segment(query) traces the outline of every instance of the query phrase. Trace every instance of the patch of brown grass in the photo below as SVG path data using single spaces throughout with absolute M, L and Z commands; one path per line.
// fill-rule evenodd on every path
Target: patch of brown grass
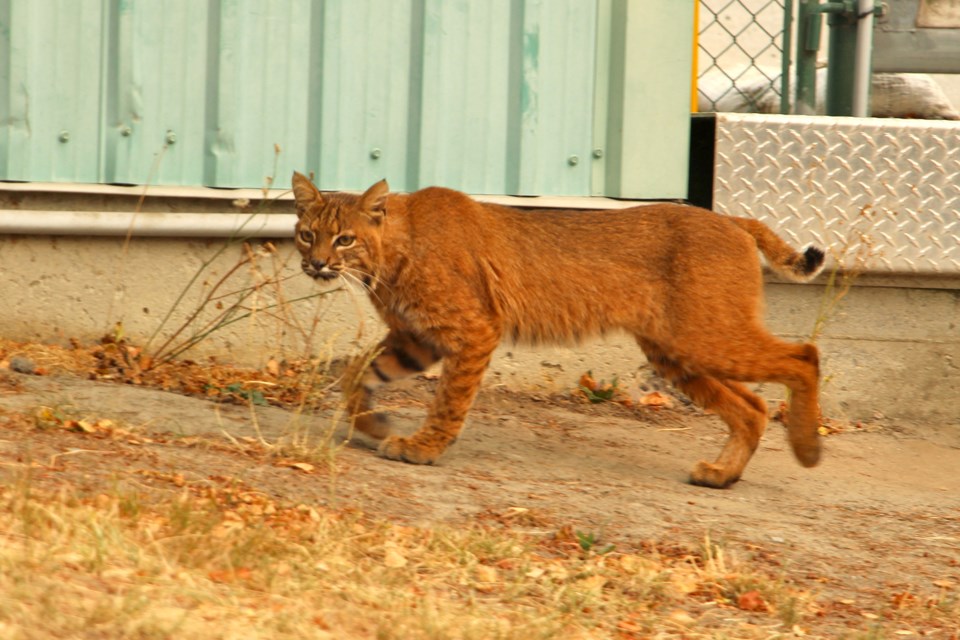
M 0 624 L 6 638 L 89 637 L 552 638 L 713 637 L 718 630 L 742 638 L 762 638 L 785 625 L 777 616 L 785 597 L 807 606 L 809 596 L 767 576 L 751 574 L 750 587 L 763 594 L 764 609 L 743 610 L 738 604 L 735 567 L 693 555 L 666 556 L 650 551 L 590 553 L 561 530 L 540 537 L 490 525 L 427 529 L 399 526 L 350 510 L 333 511 L 307 505 L 281 503 L 232 478 L 217 478 L 193 484 L 174 474 L 154 474 L 177 490 L 160 499 L 133 487 L 89 495 L 67 485 L 54 492 L 36 489 L 27 470 L 13 484 L 0 489 Z
M 161 437 L 92 416 L 74 416 L 55 407 L 37 407 L 33 414 L 0 412 L 0 423 L 10 438 L 63 432 L 97 445 L 55 454 L 46 463 L 0 456 L 6 481 L 0 491 L 0 637 L 15 639 L 62 637 L 127 638 L 479 638 L 616 638 L 868 638 L 922 636 L 956 638 L 960 585 L 942 583 L 934 593 L 918 588 L 895 590 L 884 610 L 860 611 L 855 605 L 821 600 L 807 585 L 792 581 L 761 549 L 746 560 L 707 537 L 698 549 L 661 541 L 632 546 L 575 530 L 559 519 L 519 508 L 456 525 L 403 526 L 348 508 L 331 509 L 277 499 L 231 476 L 185 476 L 138 457 L 136 470 L 112 481 L 63 475 L 40 483 L 37 476 L 61 463 L 64 455 L 107 451 Z M 227 386 L 269 378 L 264 395 L 272 404 L 303 407 L 305 379 L 279 366 L 260 371 L 174 361 L 166 375 L 183 379 L 177 389 L 211 397 L 201 385 Z M 0 341 L 0 362 L 21 355 L 48 370 L 92 377 L 131 372 L 122 353 L 106 345 L 54 347 Z M 241 453 L 246 464 L 276 464 L 311 474 L 313 461 L 286 448 L 250 438 L 216 443 L 198 438 L 179 438 L 169 443 Z M 160 386 L 161 366 L 128 383 Z M 315 365 L 305 363 L 302 374 L 314 376 Z M 103 368 L 106 352 L 115 364 Z

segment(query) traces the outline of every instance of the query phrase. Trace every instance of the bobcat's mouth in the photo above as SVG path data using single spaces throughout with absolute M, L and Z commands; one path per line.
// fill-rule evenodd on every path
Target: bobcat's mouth
M 302 266 L 304 273 L 315 280 L 322 280 L 328 282 L 337 278 L 340 274 L 338 270 L 334 270 L 326 266 L 320 269 L 318 269 L 307 264 Z
M 335 279 L 339 276 L 337 273 L 329 271 L 322 271 L 320 272 L 316 272 L 311 276 L 315 279 L 320 279 L 326 281 L 330 281 Z
M 334 271 L 316 271 L 312 270 L 306 272 L 308 276 L 309 276 L 315 280 L 323 280 L 329 282 L 332 280 L 336 280 L 339 274 Z

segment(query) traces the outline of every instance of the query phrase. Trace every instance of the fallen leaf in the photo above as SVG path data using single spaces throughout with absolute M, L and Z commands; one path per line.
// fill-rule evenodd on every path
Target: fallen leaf
M 87 433 L 94 433 L 96 430 L 95 426 L 86 420 L 68 420 L 63 423 L 63 426 L 69 430 Z
M 129 568 L 121 568 L 111 568 L 105 569 L 100 573 L 100 577 L 106 580 L 126 580 L 132 577 L 136 574 L 136 570 Z
M 686 626 L 694 623 L 697 621 L 688 612 L 678 609 L 671 612 L 668 617 L 672 623 Z
M 315 470 L 315 466 L 309 463 L 303 462 L 279 461 L 276 466 L 288 468 L 293 468 L 301 471 L 305 473 L 311 473 Z
M 399 568 L 405 566 L 407 563 L 407 559 L 396 547 L 386 547 L 384 555 L 384 565 L 391 568 Z
M 916 597 L 912 594 L 908 592 L 900 592 L 892 594 L 891 598 L 891 602 L 894 607 L 898 609 L 902 609 L 916 602 Z
M 278 361 L 272 358 L 266 363 L 265 367 L 267 372 L 275 377 L 279 377 L 280 373 L 280 366 Z
M 666 408 L 668 409 L 673 407 L 673 400 L 668 396 L 659 392 L 655 391 L 646 394 L 639 399 L 638 402 L 641 406 L 645 406 L 655 408 Z
M 784 401 L 780 401 L 779 405 L 773 414 L 772 419 L 773 420 L 785 423 L 787 418 L 788 412 L 788 404 Z
M 82 554 L 75 552 L 67 552 L 56 555 L 56 559 L 68 566 L 75 568 L 81 566 L 85 559 Z
M 687 595 L 696 591 L 700 585 L 698 578 L 691 572 L 685 571 L 683 572 L 675 572 L 671 574 L 670 581 L 676 591 L 683 595 Z
M 495 568 L 487 565 L 478 565 L 475 570 L 476 577 L 478 581 L 483 582 L 490 583 L 498 581 L 498 573 Z
M 740 610 L 755 612 L 767 612 L 771 608 L 756 589 L 740 594 L 737 600 L 737 606 Z
M 630 634 L 638 634 L 643 631 L 643 627 L 635 621 L 624 618 L 617 622 L 616 628 Z
M 606 577 L 602 575 L 592 575 L 577 581 L 577 585 L 581 587 L 585 591 L 593 595 L 597 596 L 601 594 L 604 587 L 608 581 Z
M 37 426 L 43 428 L 47 428 L 60 425 L 62 422 L 53 409 L 49 407 L 42 406 L 37 409 L 34 415 Z
M 591 391 L 596 391 L 598 387 L 597 381 L 588 372 L 582 375 L 579 380 L 579 386 L 583 387 Z
M 236 569 L 232 569 L 217 571 L 212 571 L 208 573 L 208 576 L 212 581 L 220 583 L 230 583 L 247 579 L 251 576 L 251 570 L 248 568 L 238 568 Z

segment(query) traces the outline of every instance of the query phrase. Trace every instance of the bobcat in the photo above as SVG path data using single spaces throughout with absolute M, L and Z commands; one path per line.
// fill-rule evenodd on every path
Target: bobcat
M 380 441 L 379 455 L 416 464 L 432 464 L 457 437 L 495 349 L 503 339 L 533 343 L 575 344 L 580 339 L 618 329 L 632 334 L 654 368 L 697 403 L 721 416 L 731 433 L 716 461 L 696 463 L 689 480 L 696 485 L 721 488 L 738 481 L 767 424 L 765 402 L 739 381 L 773 381 L 789 387 L 788 437 L 796 458 L 807 468 L 819 463 L 818 350 L 813 344 L 791 344 L 775 338 L 761 325 L 762 277 L 757 248 L 775 271 L 798 282 L 811 278 L 822 268 L 823 252 L 813 246 L 798 254 L 762 223 L 680 204 L 654 204 L 613 211 L 526 211 L 478 202 L 457 191 L 433 186 L 410 194 L 390 194 L 386 180 L 378 182 L 361 195 L 320 192 L 305 175 L 295 172 L 292 180 L 298 218 L 294 235 L 304 273 L 319 281 L 340 278 L 362 284 L 389 330 L 376 355 L 344 380 L 347 405 L 356 429 Z M 384 383 L 421 372 L 442 359 L 443 365 L 436 396 L 421 428 L 409 437 L 391 435 L 386 416 L 373 410 L 372 393 Z

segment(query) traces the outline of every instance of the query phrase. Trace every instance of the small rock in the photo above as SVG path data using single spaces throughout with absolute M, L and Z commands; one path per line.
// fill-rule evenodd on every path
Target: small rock
M 20 356 L 15 356 L 9 359 L 9 368 L 13 371 L 20 373 L 33 375 L 36 371 L 36 366 L 34 362 L 28 358 Z

